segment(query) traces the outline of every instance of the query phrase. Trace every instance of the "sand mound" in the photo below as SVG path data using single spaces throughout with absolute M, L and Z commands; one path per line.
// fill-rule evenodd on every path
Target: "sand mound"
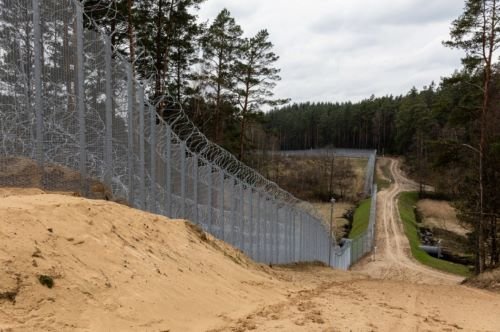
M 112 202 L 87 200 L 83 198 L 42 193 L 38 190 L 20 190 L 9 189 L 0 191 L 0 331 L 63 331 L 67 330 L 88 331 L 198 331 L 218 326 L 231 317 L 239 317 L 251 311 L 264 299 L 268 302 L 281 299 L 282 295 L 275 285 L 278 281 L 268 272 L 268 268 L 253 263 L 240 252 L 182 221 L 175 221 L 129 208 Z
M 478 276 L 471 277 L 464 282 L 464 284 L 471 286 L 496 292 L 500 293 L 500 268 L 490 271 L 486 272 Z
M 407 270 L 408 278 L 377 280 L 357 273 L 336 271 L 316 264 L 298 264 L 270 268 L 254 263 L 238 251 L 183 221 L 175 221 L 129 208 L 112 202 L 87 200 L 79 197 L 47 194 L 35 189 L 0 189 L 0 331 L 218 331 L 350 331 L 496 331 L 500 325 L 500 294 L 453 284 L 412 284 L 410 276 L 420 272 Z

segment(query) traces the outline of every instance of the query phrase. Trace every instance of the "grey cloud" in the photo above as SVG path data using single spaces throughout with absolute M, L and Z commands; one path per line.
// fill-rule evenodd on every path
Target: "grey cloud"
M 311 29 L 316 32 L 328 34 L 336 31 L 343 30 L 366 32 L 368 29 L 372 29 L 383 26 L 392 26 L 396 28 L 400 26 L 431 24 L 444 21 L 450 21 L 450 17 L 455 18 L 460 14 L 460 7 L 456 5 L 458 0 L 441 0 L 431 1 L 427 0 L 395 1 L 381 0 L 364 5 L 351 6 L 340 12 L 333 9 L 331 12 L 320 17 L 311 23 Z M 360 1 L 352 1 L 355 3 Z
M 459 0 L 312 0 L 306 2 L 295 0 L 208 0 L 202 7 L 200 15 L 201 19 L 212 19 L 223 8 L 227 6 L 248 36 L 263 28 L 268 28 L 277 54 L 281 57 L 278 63 L 282 78 L 275 91 L 278 98 L 290 97 L 294 101 L 354 101 L 367 98 L 372 94 L 379 95 L 406 93 L 412 86 L 421 87 L 452 73 L 460 64 L 460 52 L 444 48 L 440 42 L 448 37 L 450 23 L 461 13 L 464 2 Z

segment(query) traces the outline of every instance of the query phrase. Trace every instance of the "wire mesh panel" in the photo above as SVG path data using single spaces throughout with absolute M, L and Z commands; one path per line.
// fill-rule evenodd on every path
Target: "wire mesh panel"
M 37 140 L 35 113 L 34 63 L 33 58 L 34 47 L 33 36 L 33 20 L 31 2 L 12 0 L 4 0 L 0 8 L 0 19 L 3 23 L 0 27 L 1 62 L 0 71 L 0 133 L 1 137 L 0 154 L 0 186 L 31 186 L 35 184 L 42 185 L 42 172 L 36 162 L 36 138 Z M 22 173 L 31 173 L 32 177 L 26 177 Z

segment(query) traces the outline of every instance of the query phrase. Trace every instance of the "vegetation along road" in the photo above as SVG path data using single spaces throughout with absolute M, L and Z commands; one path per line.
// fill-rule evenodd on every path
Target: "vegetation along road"
M 275 268 L 281 275 L 281 279 L 292 283 L 294 287 L 289 287 L 288 299 L 271 305 L 264 304 L 251 314 L 231 322 L 219 331 L 243 331 L 249 329 L 256 329 L 260 331 L 407 331 L 497 331 L 500 324 L 500 295 L 490 292 L 461 285 L 462 277 L 438 271 L 420 264 L 412 257 L 409 242 L 405 234 L 398 212 L 398 197 L 403 192 L 417 190 L 417 184 L 406 177 L 400 169 L 400 161 L 396 159 L 385 159 L 393 179 L 389 187 L 379 192 L 376 246 L 376 253 L 368 256 L 347 273 L 314 267 Z
M 400 218 L 397 201 L 400 194 L 407 191 L 414 191 L 418 189 L 418 185 L 413 181 L 405 177 L 400 168 L 399 160 L 395 159 L 388 159 L 390 171 L 394 180 L 391 186 L 378 194 L 376 242 L 376 249 L 372 256 L 366 258 L 353 269 L 365 272 L 375 278 L 392 279 L 422 283 L 422 282 L 429 283 L 447 284 L 460 282 L 463 278 L 453 275 L 440 272 L 422 265 L 413 259 L 409 243 L 404 231 Z

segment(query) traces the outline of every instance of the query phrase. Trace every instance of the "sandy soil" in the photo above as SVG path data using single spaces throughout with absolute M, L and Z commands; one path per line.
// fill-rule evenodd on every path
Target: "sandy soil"
M 449 202 L 425 199 L 420 201 L 416 204 L 418 209 L 422 215 L 423 219 L 423 223 L 429 227 L 433 228 L 435 227 L 447 230 L 463 236 L 465 236 L 470 231 L 461 224 L 460 224 L 456 214 L 456 210 L 451 206 Z
M 219 330 L 222 331 L 245 331 L 252 328 L 261 331 L 498 331 L 500 324 L 500 295 L 459 285 L 461 278 L 436 271 L 421 265 L 409 257 L 409 244 L 403 233 L 397 210 L 397 196 L 402 190 L 415 190 L 416 184 L 405 177 L 399 169 L 399 161 L 390 159 L 388 161 L 395 181 L 387 191 L 382 191 L 378 202 L 377 253 L 368 257 L 354 268 L 355 272 L 332 275 L 330 271 L 311 268 L 300 271 L 294 270 L 283 270 L 284 275 L 289 276 L 299 288 L 310 287 L 296 292 L 291 292 L 288 299 L 280 303 L 261 307 L 251 314 Z
M 374 279 L 354 273 L 338 274 L 316 268 L 311 268 L 303 271 L 291 270 L 282 271 L 286 275 L 293 275 L 295 285 L 302 289 L 290 292 L 286 300 L 272 305 L 262 306 L 249 315 L 243 317 L 233 323 L 213 331 L 246 331 L 250 330 L 267 331 L 399 331 L 498 331 L 500 320 L 498 313 L 500 309 L 500 295 L 471 289 L 463 286 L 414 284 L 399 281 Z
M 408 243 L 402 232 L 397 212 L 396 197 L 402 191 L 414 188 L 415 184 L 404 177 L 396 160 L 389 160 L 395 181 L 388 190 L 381 192 L 378 204 L 377 254 L 367 258 L 348 273 L 314 265 L 300 265 L 272 268 L 253 263 L 239 252 L 179 221 L 172 221 L 110 202 L 85 200 L 77 197 L 44 194 L 38 191 L 0 193 L 0 293 L 0 331 L 198 331 L 498 331 L 500 326 L 500 295 L 459 285 L 461 278 L 425 268 L 409 257 Z M 49 290 L 36 280 L 41 273 L 55 277 L 55 287 Z M 15 293 L 15 301 L 8 297 Z
M 239 252 L 221 242 L 205 236 L 182 221 L 173 221 L 110 202 L 88 200 L 76 197 L 48 194 L 44 194 L 39 190 L 11 190 L 1 190 L 0 208 L 0 331 L 200 331 L 223 324 L 227 319 L 244 315 L 263 302 L 270 303 L 283 299 L 285 291 L 269 268 L 255 264 Z M 53 289 L 42 286 L 38 280 L 39 275 L 50 275 L 54 281 Z

